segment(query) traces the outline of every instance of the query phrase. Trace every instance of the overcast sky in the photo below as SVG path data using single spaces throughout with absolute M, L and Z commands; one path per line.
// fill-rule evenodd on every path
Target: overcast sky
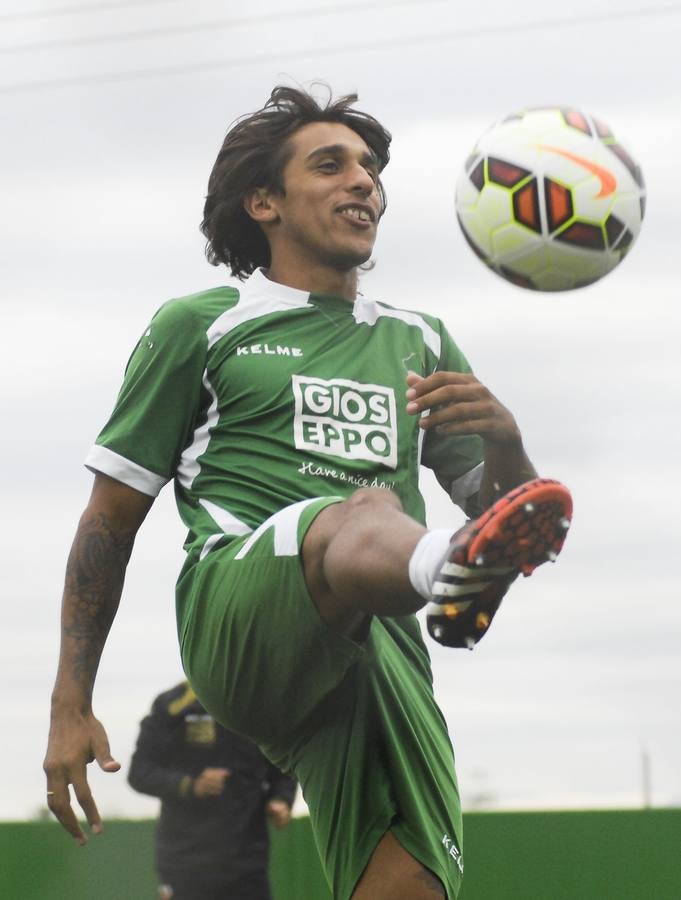
M 394 132 L 393 157 L 384 177 L 390 204 L 375 247 L 376 270 L 363 278 L 362 291 L 372 298 L 441 315 L 480 377 L 515 414 L 538 470 L 571 486 L 575 502 L 575 522 L 559 561 L 512 588 L 490 632 L 474 653 L 446 650 L 430 641 L 437 694 L 453 735 L 465 808 L 631 806 L 643 802 L 642 758 L 649 755 L 655 805 L 681 804 L 679 501 L 681 338 L 679 297 L 681 96 L 681 5 L 574 0 L 568 18 L 539 0 L 393 3 L 299 1 L 286 10 L 272 0 L 240 4 L 171 0 L 81 3 L 5 0 L 0 5 L 1 241 L 3 468 L 3 637 L 0 661 L 3 718 L 1 819 L 30 817 L 43 803 L 42 759 L 58 648 L 58 617 L 65 559 L 92 480 L 81 462 L 111 409 L 129 352 L 155 309 L 168 298 L 224 283 L 227 274 L 206 264 L 198 227 L 208 174 L 228 124 L 237 116 L 260 107 L 274 85 L 327 81 L 337 93 L 358 90 L 362 107 L 379 117 Z M 523 292 L 489 273 L 464 244 L 452 209 L 457 173 L 482 130 L 512 111 L 538 104 L 572 105 L 602 117 L 642 165 L 650 198 L 640 239 L 620 268 L 592 288 L 560 295 Z M 183 532 L 167 487 L 140 532 L 119 613 L 102 661 L 94 705 L 126 770 L 139 723 L 155 695 L 181 678 L 173 617 L 173 586 L 182 558 Z M 121 775 L 91 775 L 104 815 L 154 815 L 156 802 L 133 793 Z M 431 479 L 423 480 L 433 526 L 459 525 L 462 518 Z

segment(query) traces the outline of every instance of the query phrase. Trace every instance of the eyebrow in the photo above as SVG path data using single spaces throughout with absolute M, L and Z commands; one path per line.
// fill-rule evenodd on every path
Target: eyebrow
M 308 161 L 320 156 L 326 155 L 339 156 L 347 154 L 348 150 L 346 145 L 340 144 L 333 144 L 317 148 L 309 153 L 305 160 Z M 370 165 L 379 170 L 379 159 L 373 151 L 367 150 L 362 154 L 361 161 L 362 165 Z

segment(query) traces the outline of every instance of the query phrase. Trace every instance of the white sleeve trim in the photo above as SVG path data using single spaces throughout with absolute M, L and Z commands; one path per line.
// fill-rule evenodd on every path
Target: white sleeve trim
M 91 470 L 105 474 L 151 497 L 156 497 L 168 480 L 150 471 L 105 447 L 96 444 L 91 447 L 85 460 L 85 466 Z
M 472 469 L 452 482 L 450 493 L 453 502 L 462 507 L 468 498 L 475 494 L 479 489 L 481 484 L 484 464 L 483 461 Z

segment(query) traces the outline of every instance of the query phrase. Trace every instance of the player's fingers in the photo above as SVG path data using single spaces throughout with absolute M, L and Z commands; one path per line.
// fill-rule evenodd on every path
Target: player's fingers
M 473 385 L 480 385 L 477 379 L 472 373 L 448 372 L 436 372 L 423 378 L 417 377 L 411 384 L 408 377 L 409 386 L 408 395 L 415 397 L 420 397 L 435 390 L 448 386 L 454 386 L 465 387 Z
M 456 422 L 447 422 L 443 424 L 437 425 L 436 430 L 438 434 L 457 435 L 464 435 L 475 434 L 486 437 L 493 435 L 495 432 L 495 423 L 485 419 L 466 419 Z
M 71 807 L 68 785 L 62 781 L 48 778 L 47 789 L 47 805 L 49 809 L 68 833 L 70 833 L 79 844 L 83 845 L 87 843 L 87 839 Z
M 423 417 L 418 423 L 426 430 L 449 424 L 469 423 L 471 427 L 476 426 L 483 420 L 492 420 L 491 412 L 487 404 L 478 402 L 464 402 L 439 408 L 430 411 L 429 415 Z
M 487 431 L 483 423 L 477 420 L 464 420 L 457 422 L 450 422 L 438 425 L 433 430 L 440 435 L 459 436 L 478 435 L 483 437 L 487 435 Z
M 419 420 L 419 426 L 427 430 L 433 428 L 440 434 L 476 434 L 491 440 L 513 443 L 520 441 L 520 434 L 514 417 L 500 404 L 492 398 L 470 403 L 445 406 L 432 412 Z
M 112 773 L 120 770 L 121 764 L 112 757 L 108 740 L 104 734 L 92 740 L 93 752 L 94 756 L 99 766 L 103 771 Z
M 466 383 L 468 384 L 446 385 L 419 395 L 413 394 L 411 388 L 406 392 L 407 402 L 407 412 L 412 414 L 427 409 L 432 409 L 442 406 L 450 406 L 465 402 L 472 402 L 487 399 L 488 393 L 485 388 L 476 383 Z
M 77 800 L 93 833 L 98 834 L 102 832 L 102 822 L 95 802 L 89 787 L 86 776 L 78 777 L 72 781 L 74 792 Z

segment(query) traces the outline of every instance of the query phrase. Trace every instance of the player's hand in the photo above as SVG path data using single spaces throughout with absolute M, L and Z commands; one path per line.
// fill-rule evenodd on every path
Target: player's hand
M 200 798 L 212 796 L 219 796 L 223 792 L 226 780 L 231 776 L 231 770 L 226 768 L 205 768 L 194 781 L 193 786 L 193 792 L 196 797 Z
M 102 832 L 102 821 L 88 784 L 86 769 L 87 764 L 95 760 L 104 772 L 118 772 L 121 764 L 112 758 L 106 733 L 102 725 L 91 712 L 84 714 L 74 710 L 60 713 L 53 713 L 51 723 L 48 745 L 43 767 L 47 777 L 47 805 L 61 824 L 80 845 L 87 844 L 87 839 L 77 819 L 71 804 L 69 785 L 73 786 L 76 799 L 94 835 Z
M 418 415 L 429 409 L 429 414 L 420 418 L 418 425 L 426 431 L 435 429 L 438 433 L 456 435 L 478 434 L 487 441 L 502 444 L 521 444 L 520 432 L 513 416 L 472 373 L 437 372 L 425 378 L 411 371 L 407 375 L 406 408 L 407 414 Z
M 281 800 L 273 799 L 266 804 L 266 814 L 269 821 L 278 829 L 285 827 L 289 823 L 291 816 L 291 808 L 285 801 Z

